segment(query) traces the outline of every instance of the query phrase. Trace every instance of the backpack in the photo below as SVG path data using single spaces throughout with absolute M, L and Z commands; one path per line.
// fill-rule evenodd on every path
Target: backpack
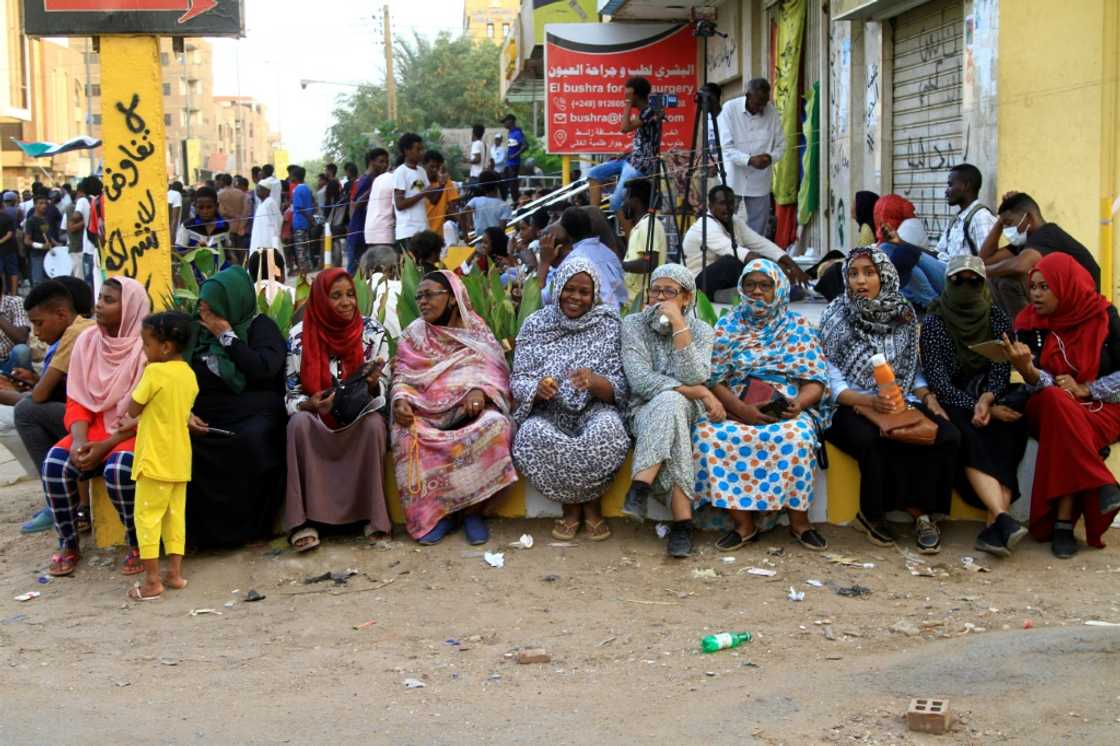
M 963 222 L 963 228 L 965 240 L 970 252 L 974 256 L 978 256 L 978 249 L 970 233 L 970 224 L 975 214 L 982 209 L 992 213 L 992 211 L 986 205 L 980 204 L 972 210 Z

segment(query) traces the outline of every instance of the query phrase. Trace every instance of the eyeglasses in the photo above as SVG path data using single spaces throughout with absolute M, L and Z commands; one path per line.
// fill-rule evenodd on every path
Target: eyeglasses
M 756 290 L 761 290 L 767 292 L 774 290 L 775 284 L 771 279 L 757 281 L 745 280 L 740 287 L 744 293 L 750 293 Z
M 680 295 L 681 291 L 675 288 L 669 287 L 653 286 L 648 289 L 647 293 L 649 298 L 657 298 L 669 300 L 674 299 Z
M 419 293 L 415 294 L 415 301 L 418 303 L 431 301 L 440 296 L 449 294 L 449 292 L 445 290 L 440 290 L 438 291 L 434 291 Z
M 974 288 L 980 288 L 985 280 L 979 277 L 966 278 L 958 274 L 952 276 L 949 278 L 952 283 L 957 286 L 961 286 L 966 284 Z

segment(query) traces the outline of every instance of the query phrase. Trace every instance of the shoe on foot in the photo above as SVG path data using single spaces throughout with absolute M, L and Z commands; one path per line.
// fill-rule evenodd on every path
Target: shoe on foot
M 888 532 L 883 522 L 872 522 L 861 513 L 863 512 L 858 512 L 853 527 L 865 534 L 869 542 L 876 546 L 885 547 L 891 547 L 895 545 L 894 539 Z
M 640 523 L 645 519 L 648 499 L 651 489 L 651 485 L 640 481 L 633 481 L 625 499 L 622 511 L 626 516 Z
M 1072 525 L 1066 523 L 1063 527 L 1055 527 L 1053 534 L 1051 550 L 1054 556 L 1060 559 L 1068 559 L 1074 556 L 1078 550 L 1078 544 L 1073 532 Z
M 1098 495 L 1098 504 L 1102 515 L 1110 513 L 1120 508 L 1120 486 L 1114 483 L 1100 487 Z
M 673 521 L 667 541 L 667 551 L 669 555 L 674 558 L 683 558 L 688 557 L 692 549 L 692 524 L 691 520 Z
M 38 533 L 49 530 L 53 525 L 53 513 L 49 507 L 44 507 L 33 516 L 33 518 L 23 524 L 20 529 L 21 533 L 26 534 Z
M 993 525 L 998 527 L 1003 544 L 1008 550 L 1013 549 L 1028 533 L 1028 529 L 1025 527 L 1007 512 L 1003 512 L 998 515 L 996 520 Z
M 464 516 L 463 526 L 466 539 L 470 545 L 479 545 L 487 543 L 490 538 L 490 533 L 485 521 L 481 515 L 471 515 Z
M 758 542 L 759 537 L 759 532 L 756 528 L 749 536 L 744 536 L 739 533 L 737 529 L 732 529 L 715 543 L 716 548 L 722 552 L 732 552 L 739 549 L 748 543 Z
M 920 554 L 936 554 L 940 552 L 941 546 L 941 534 L 935 523 L 932 521 L 928 515 L 922 515 L 917 518 L 915 523 L 916 545 Z
M 1010 557 L 1011 553 L 1007 546 L 1003 543 L 1003 535 L 997 522 L 985 527 L 978 535 L 974 545 L 977 550 L 993 555 L 1003 557 Z
M 418 543 L 425 546 L 435 545 L 441 541 L 452 531 L 454 525 L 451 516 L 446 516 L 440 519 L 434 527 L 426 534 L 418 540 Z

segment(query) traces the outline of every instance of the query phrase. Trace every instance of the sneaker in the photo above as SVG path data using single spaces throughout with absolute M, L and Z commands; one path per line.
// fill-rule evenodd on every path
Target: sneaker
M 651 485 L 638 481 L 633 481 L 626 496 L 622 510 L 625 515 L 641 523 L 645 518 L 648 499 L 651 489 Z
M 674 558 L 684 558 L 688 557 L 692 549 L 692 541 L 691 537 L 692 529 L 692 524 L 691 520 L 684 520 L 680 521 L 673 521 L 668 537 L 667 546 L 668 555 Z
M 485 521 L 482 516 L 473 514 L 464 516 L 463 525 L 465 537 L 468 543 L 475 546 L 487 543 L 490 537 L 490 533 Z
M 1101 515 L 1105 515 L 1114 511 L 1120 508 L 1120 487 L 1116 484 L 1111 484 L 1103 486 L 1099 489 L 1098 498 L 1098 503 Z
M 1053 533 L 1051 550 L 1054 556 L 1060 559 L 1068 559 L 1074 556 L 1078 550 L 1078 544 L 1073 532 L 1072 527 L 1068 528 L 1056 528 Z
M 993 555 L 1003 557 L 1010 557 L 1011 553 L 1009 549 L 1003 542 L 1003 536 L 997 520 L 997 522 L 985 527 L 978 535 L 974 545 L 977 550 Z
M 1028 533 L 1028 529 L 1021 524 L 1008 513 L 1005 512 L 998 515 L 994 525 L 999 529 L 1003 545 L 1009 550 L 1013 549 Z
M 922 515 L 917 518 L 915 523 L 916 545 L 920 554 L 938 554 L 941 549 L 941 534 L 935 523 L 930 519 L 928 515 Z
M 894 539 L 888 532 L 883 522 L 873 522 L 868 519 L 860 512 L 858 512 L 853 527 L 857 530 L 865 534 L 869 542 L 877 546 L 884 547 L 891 547 L 895 545 Z
M 43 532 L 49 530 L 53 525 L 53 513 L 49 507 L 44 507 L 34 515 L 32 519 L 22 524 L 20 531 L 24 534 L 29 534 Z

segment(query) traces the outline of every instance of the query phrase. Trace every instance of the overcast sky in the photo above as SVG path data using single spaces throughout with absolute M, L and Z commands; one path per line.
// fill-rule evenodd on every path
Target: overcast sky
M 240 40 L 214 39 L 214 95 L 248 95 L 266 104 L 272 129 L 280 132 L 293 162 L 320 156 L 324 133 L 330 125 L 336 97 L 352 91 L 352 87 L 315 83 L 302 90 L 300 83 L 303 79 L 348 83 L 384 80 L 384 54 L 380 19 L 383 5 L 389 4 L 394 34 L 410 35 L 414 29 L 430 37 L 444 30 L 457 35 L 462 27 L 463 0 L 246 0 L 246 37 Z

